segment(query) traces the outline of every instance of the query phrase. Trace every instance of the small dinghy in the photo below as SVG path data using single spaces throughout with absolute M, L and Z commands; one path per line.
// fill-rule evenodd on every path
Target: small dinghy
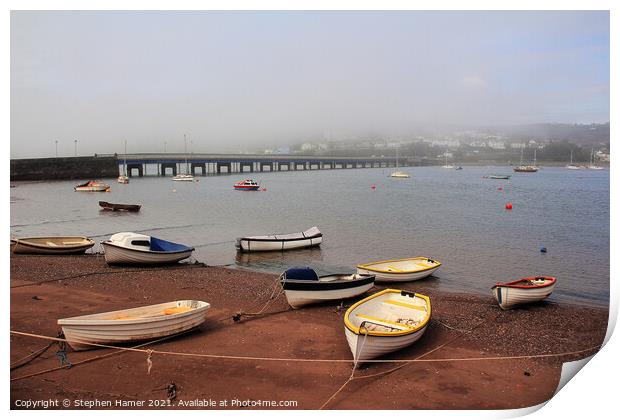
M 88 344 L 115 345 L 122 343 L 150 340 L 164 337 L 187 331 L 201 325 L 205 320 L 210 304 L 202 301 L 192 300 L 180 300 L 160 304 L 103 313 L 60 319 L 58 321 L 69 344 L 74 350 L 85 350 L 94 347 Z
M 288 234 L 279 234 L 260 236 L 254 236 L 238 238 L 236 245 L 239 250 L 243 252 L 274 251 L 280 251 L 317 246 L 322 243 L 322 234 L 317 227 L 313 227 L 303 232 Z
M 11 251 L 16 254 L 82 254 L 88 249 L 94 246 L 95 242 L 91 239 L 86 237 L 31 237 L 29 238 L 15 238 L 11 239 Z
M 96 192 L 107 192 L 111 190 L 109 185 L 99 181 L 88 181 L 84 183 L 76 186 L 74 188 L 75 191 Z
M 506 283 L 497 283 L 491 289 L 493 295 L 502 309 L 509 309 L 515 306 L 539 301 L 545 299 L 553 292 L 556 282 L 556 278 L 543 276 L 524 278 Z
M 487 176 L 488 179 L 492 179 L 509 180 L 511 176 L 512 175 L 502 175 L 492 174 Z
M 376 282 L 403 282 L 417 280 L 427 277 L 437 270 L 442 265 L 439 261 L 424 257 L 415 257 L 409 258 L 380 261 L 357 265 L 357 273 L 362 274 L 372 274 L 376 275 Z
M 346 312 L 344 318 L 346 337 L 355 361 L 374 359 L 391 352 L 399 350 L 412 344 L 421 338 L 425 331 L 431 317 L 431 305 L 429 297 L 412 292 L 390 289 L 381 291 L 354 304 Z
M 141 210 L 141 205 L 135 204 L 121 204 L 111 203 L 103 201 L 99 201 L 99 205 L 103 210 L 120 211 L 137 212 Z
M 360 295 L 373 287 L 375 276 L 371 275 L 349 274 L 333 274 L 319 277 L 312 268 L 306 267 L 304 268 L 292 268 L 287 270 L 281 274 L 280 279 L 285 295 L 290 306 L 295 309 L 311 304 L 335 300 L 339 301 Z
M 106 262 L 109 264 L 124 264 L 147 265 L 168 264 L 175 263 L 191 256 L 194 248 L 186 245 L 174 243 L 150 236 L 129 232 L 121 232 L 111 236 L 109 240 L 102 242 L 104 250 Z

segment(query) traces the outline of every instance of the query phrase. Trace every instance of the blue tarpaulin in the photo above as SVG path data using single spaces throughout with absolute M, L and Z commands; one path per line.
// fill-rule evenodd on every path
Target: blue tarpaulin
M 319 276 L 317 274 L 312 268 L 308 267 L 295 267 L 289 269 L 285 271 L 283 277 L 289 280 L 319 280 Z
M 194 249 L 183 244 L 179 244 L 167 241 L 157 238 L 150 236 L 150 251 L 167 252 L 178 252 L 185 251 Z

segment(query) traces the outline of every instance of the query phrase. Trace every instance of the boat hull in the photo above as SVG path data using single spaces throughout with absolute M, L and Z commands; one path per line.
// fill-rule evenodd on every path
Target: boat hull
M 277 251 L 281 251 L 318 246 L 322 243 L 322 236 L 311 238 L 306 238 L 295 240 L 255 240 L 244 238 L 239 239 L 236 246 L 243 252 L 258 252 Z
M 363 276 L 362 278 L 345 281 L 300 281 L 283 279 L 281 282 L 284 290 L 287 301 L 292 308 L 296 309 L 307 305 L 337 300 L 342 300 L 358 296 L 371 289 L 374 285 L 374 276 Z M 334 275 L 337 276 L 348 276 L 346 275 Z
M 58 321 L 69 344 L 74 350 L 85 350 L 95 347 L 86 343 L 105 345 L 111 345 L 156 339 L 184 332 L 199 326 L 205 321 L 207 312 L 210 306 L 208 303 L 199 301 L 178 301 L 174 303 L 194 306 L 188 312 L 151 318 L 121 320 L 117 319 L 96 319 L 97 315 L 91 316 L 62 319 Z M 108 317 L 112 314 L 131 314 L 142 308 L 137 308 L 132 310 L 122 311 L 116 311 L 111 313 L 99 314 L 103 317 Z M 166 304 L 152 306 L 148 308 L 164 307 Z
M 35 254 L 56 255 L 79 254 L 83 254 L 87 250 L 94 246 L 96 243 L 88 238 L 76 237 L 64 237 L 68 240 L 75 239 L 75 242 L 81 242 L 78 244 L 70 244 L 68 243 L 52 245 L 43 243 L 36 243 L 27 241 L 30 238 L 18 239 L 11 239 L 11 252 L 18 254 Z M 50 243 L 53 239 L 57 241 L 57 238 L 50 238 Z M 44 238 L 35 238 L 39 240 Z
M 392 273 L 374 272 L 376 271 L 361 268 L 357 268 L 357 274 L 370 274 L 376 276 L 376 282 L 391 282 L 407 282 L 411 281 L 420 280 L 424 278 L 429 276 L 441 267 L 436 267 L 425 271 L 410 273 Z
M 108 264 L 129 265 L 155 265 L 172 264 L 190 257 L 194 248 L 178 252 L 165 252 L 147 251 L 131 249 L 112 244 L 107 242 L 101 242 L 104 249 L 105 260 Z
M 345 334 L 354 359 L 359 361 L 376 359 L 386 354 L 400 350 L 413 344 L 421 338 L 425 332 L 427 326 L 409 335 L 389 337 L 390 336 L 375 336 L 359 334 L 354 333 L 345 327 Z
M 110 203 L 102 201 L 99 201 L 99 205 L 103 210 L 120 211 L 138 212 L 141 209 L 141 205 L 124 204 L 120 204 Z
M 492 293 L 499 305 L 503 309 L 509 309 L 521 305 L 537 302 L 545 299 L 554 291 L 555 283 L 552 284 L 544 287 L 528 288 L 527 289 L 515 287 L 495 285 L 492 289 Z
M 259 186 L 236 186 L 235 184 L 234 188 L 235 190 L 242 191 L 256 191 L 261 187 Z

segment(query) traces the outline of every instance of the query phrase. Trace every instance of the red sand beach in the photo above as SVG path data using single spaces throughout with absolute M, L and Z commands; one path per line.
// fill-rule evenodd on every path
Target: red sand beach
M 11 330 L 54 337 L 60 330 L 55 321 L 62 318 L 184 299 L 202 300 L 211 303 L 206 322 L 196 331 L 141 348 L 162 351 L 195 354 L 191 356 L 152 354 L 149 374 L 146 353 L 129 351 L 83 363 L 78 362 L 117 351 L 100 349 L 78 352 L 67 350 L 67 359 L 75 365 L 70 369 L 50 370 L 59 366 L 56 343 L 36 359 L 11 371 L 11 408 L 24 408 L 24 401 L 70 400 L 69 408 L 155 408 L 168 402 L 168 385 L 174 383 L 175 394 L 169 405 L 174 408 L 243 408 L 237 404 L 269 409 L 261 401 L 295 401 L 280 408 L 319 409 L 351 375 L 352 363 L 255 360 L 259 358 L 351 360 L 351 354 L 344 335 L 342 317 L 352 301 L 289 311 L 283 294 L 267 310 L 276 314 L 232 322 L 232 315 L 240 311 L 257 312 L 269 298 L 277 279 L 275 275 L 222 267 L 182 264 L 165 268 L 108 267 L 102 256 L 12 256 L 11 261 Z M 396 370 L 398 363 L 375 363 L 359 366 L 352 381 L 325 406 L 330 409 L 505 409 L 532 406 L 550 399 L 560 378 L 561 362 L 580 359 L 595 351 L 548 357 L 500 359 L 506 356 L 544 355 L 575 352 L 601 345 L 606 331 L 608 315 L 607 309 L 545 303 L 508 311 L 501 310 L 491 296 L 448 293 L 425 289 L 424 282 L 407 284 L 406 289 L 429 295 L 433 306 L 432 320 L 424 336 L 415 345 L 383 358 L 427 361 L 407 364 Z M 19 361 L 49 343 L 45 340 L 11 334 L 11 363 Z M 196 354 L 248 356 L 248 360 L 228 360 L 200 357 Z M 484 360 L 444 360 L 479 358 Z

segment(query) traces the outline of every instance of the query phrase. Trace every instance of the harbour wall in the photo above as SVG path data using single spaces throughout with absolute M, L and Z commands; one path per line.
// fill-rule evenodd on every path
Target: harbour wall
M 11 159 L 10 164 L 10 181 L 64 180 L 69 179 L 89 179 L 114 178 L 119 176 L 119 167 L 117 157 L 113 156 L 84 156 L 80 157 L 68 157 L 25 159 Z

